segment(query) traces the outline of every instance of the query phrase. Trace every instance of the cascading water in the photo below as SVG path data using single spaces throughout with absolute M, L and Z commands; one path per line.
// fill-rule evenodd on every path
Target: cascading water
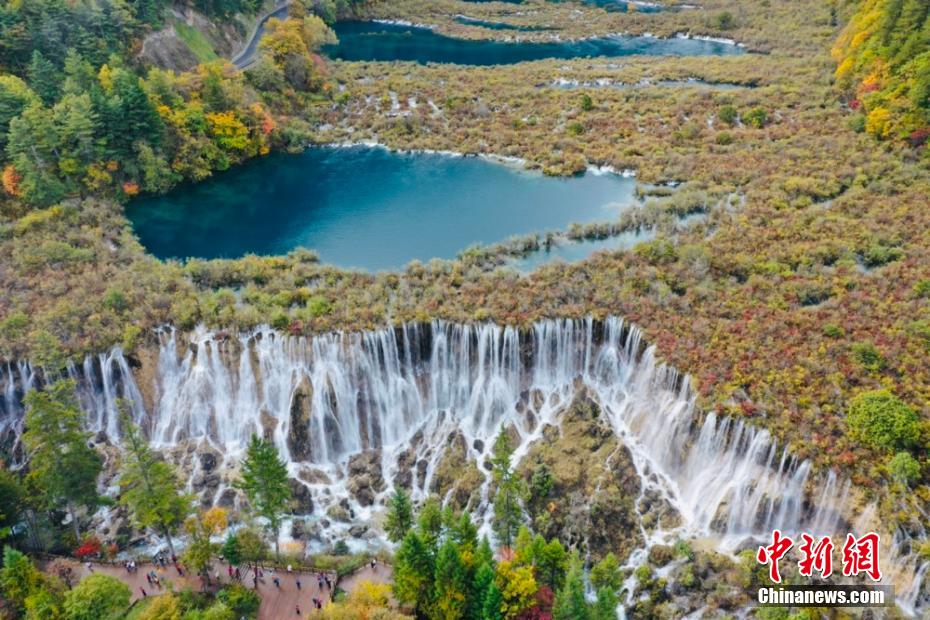
M 309 338 L 285 336 L 266 327 L 237 337 L 197 330 L 186 343 L 173 329 L 162 330 L 152 400 L 148 412 L 121 350 L 87 358 L 81 368 L 70 366 L 67 373 L 77 381 L 90 428 L 114 441 L 118 436 L 117 398 L 131 399 L 133 418 L 145 428 L 153 444 L 169 450 L 180 444 L 206 446 L 228 464 L 236 464 L 251 434 L 260 432 L 275 442 L 295 476 L 313 498 L 314 516 L 332 536 L 348 536 L 349 526 L 326 520 L 329 507 L 349 505 L 357 520 L 368 520 L 377 501 L 358 502 L 349 489 L 347 469 L 359 453 L 374 453 L 387 483 L 375 491 L 383 499 L 394 479 L 409 480 L 414 498 L 426 495 L 445 446 L 455 432 L 463 437 L 468 459 L 481 464 L 501 427 L 511 427 L 519 439 L 514 458 L 520 460 L 548 423 L 554 425 L 582 385 L 594 396 L 604 417 L 629 450 L 644 487 L 666 499 L 680 514 L 682 525 L 673 532 L 652 532 L 646 544 L 682 534 L 710 538 L 728 552 L 769 535 L 774 527 L 789 533 L 839 534 L 850 484 L 830 472 L 821 480 L 812 480 L 810 464 L 777 447 L 768 432 L 734 419 L 699 413 L 688 378 L 657 362 L 654 349 L 643 344 L 639 330 L 618 318 L 604 320 L 543 320 L 526 331 L 491 324 L 461 325 L 438 321 L 361 333 L 336 333 Z M 896 557 L 900 605 L 911 612 L 924 603 L 920 582 L 929 566 L 918 562 L 912 539 L 897 535 L 890 555 Z M 22 393 L 37 383 L 37 373 L 26 363 L 0 368 L 4 429 L 17 428 Z M 488 522 L 487 481 L 478 506 L 471 507 Z

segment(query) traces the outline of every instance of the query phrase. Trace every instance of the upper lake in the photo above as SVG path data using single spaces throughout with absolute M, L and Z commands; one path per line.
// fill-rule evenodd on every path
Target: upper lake
M 407 61 L 463 64 L 468 65 L 500 65 L 551 58 L 566 59 L 605 56 L 610 57 L 634 55 L 721 55 L 742 53 L 743 49 L 735 45 L 721 42 L 686 38 L 672 38 L 668 39 L 619 35 L 570 41 L 528 42 L 514 42 L 491 40 L 466 40 L 438 34 L 429 28 L 375 22 L 348 21 L 337 23 L 334 28 L 339 40 L 338 44 L 324 47 L 324 52 L 331 58 L 354 61 Z
M 312 147 L 298 155 L 277 154 L 253 161 L 194 185 L 184 185 L 163 196 L 141 198 L 130 202 L 125 209 L 143 245 L 158 258 L 204 258 L 237 257 L 247 254 L 282 254 L 300 246 L 318 251 L 322 261 L 340 266 L 375 270 L 401 268 L 413 259 L 452 258 L 473 243 L 491 244 L 516 234 L 567 228 L 571 222 L 610 221 L 635 204 L 635 180 L 612 174 L 588 173 L 579 177 L 553 178 L 515 166 L 481 158 L 419 153 L 395 153 L 382 148 L 360 147 Z

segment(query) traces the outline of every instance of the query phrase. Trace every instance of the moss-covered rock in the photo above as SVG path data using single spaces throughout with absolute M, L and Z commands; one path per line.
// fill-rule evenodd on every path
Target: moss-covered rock
M 529 507 L 536 529 L 546 537 L 557 537 L 566 544 L 586 549 L 595 561 L 611 551 L 622 560 L 627 558 L 632 550 L 643 543 L 635 502 L 640 494 L 640 481 L 627 449 L 600 415 L 600 408 L 586 390 L 580 390 L 572 404 L 561 417 L 560 426 L 543 428 L 542 438 L 533 444 L 517 469 L 530 487 Z

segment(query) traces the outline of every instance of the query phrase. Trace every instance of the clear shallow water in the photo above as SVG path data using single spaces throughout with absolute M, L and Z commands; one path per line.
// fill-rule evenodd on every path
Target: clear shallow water
M 571 41 L 533 42 L 509 42 L 489 40 L 465 40 L 438 34 L 427 28 L 374 22 L 349 21 L 339 22 L 334 26 L 340 44 L 324 47 L 324 52 L 332 58 L 354 61 L 406 61 L 448 63 L 471 65 L 497 65 L 552 58 L 565 59 L 604 56 L 613 57 L 642 54 L 647 55 L 724 55 L 741 53 L 742 49 L 734 45 L 720 42 L 681 38 L 661 39 L 652 37 L 614 36 Z
M 398 154 L 382 148 L 313 147 L 299 155 L 274 155 L 243 165 L 203 183 L 180 187 L 166 195 L 130 201 L 125 209 L 143 245 L 159 258 L 236 257 L 249 253 L 280 254 L 301 246 L 316 250 L 325 263 L 372 270 L 400 268 L 413 259 L 451 258 L 473 243 L 491 244 L 517 234 L 567 228 L 571 222 L 609 221 L 634 203 L 635 180 L 611 174 L 591 174 L 570 178 L 556 178 L 475 157 L 464 158 L 435 154 Z
M 548 250 L 541 249 L 525 256 L 508 262 L 508 264 L 522 273 L 528 273 L 541 266 L 559 261 L 569 263 L 579 262 L 600 251 L 614 251 L 631 248 L 637 244 L 655 238 L 656 234 L 654 230 L 648 229 L 640 231 L 631 231 L 603 239 L 584 240 L 573 242 L 564 242 L 553 246 Z

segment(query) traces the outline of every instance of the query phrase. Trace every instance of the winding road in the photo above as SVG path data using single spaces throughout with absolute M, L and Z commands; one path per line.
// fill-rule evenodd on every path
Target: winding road
M 272 18 L 282 19 L 286 17 L 290 0 L 275 0 L 275 4 L 274 8 L 259 19 L 244 47 L 236 54 L 232 57 L 231 61 L 239 70 L 244 70 L 258 60 L 258 44 L 265 31 L 265 27 L 268 21 Z

